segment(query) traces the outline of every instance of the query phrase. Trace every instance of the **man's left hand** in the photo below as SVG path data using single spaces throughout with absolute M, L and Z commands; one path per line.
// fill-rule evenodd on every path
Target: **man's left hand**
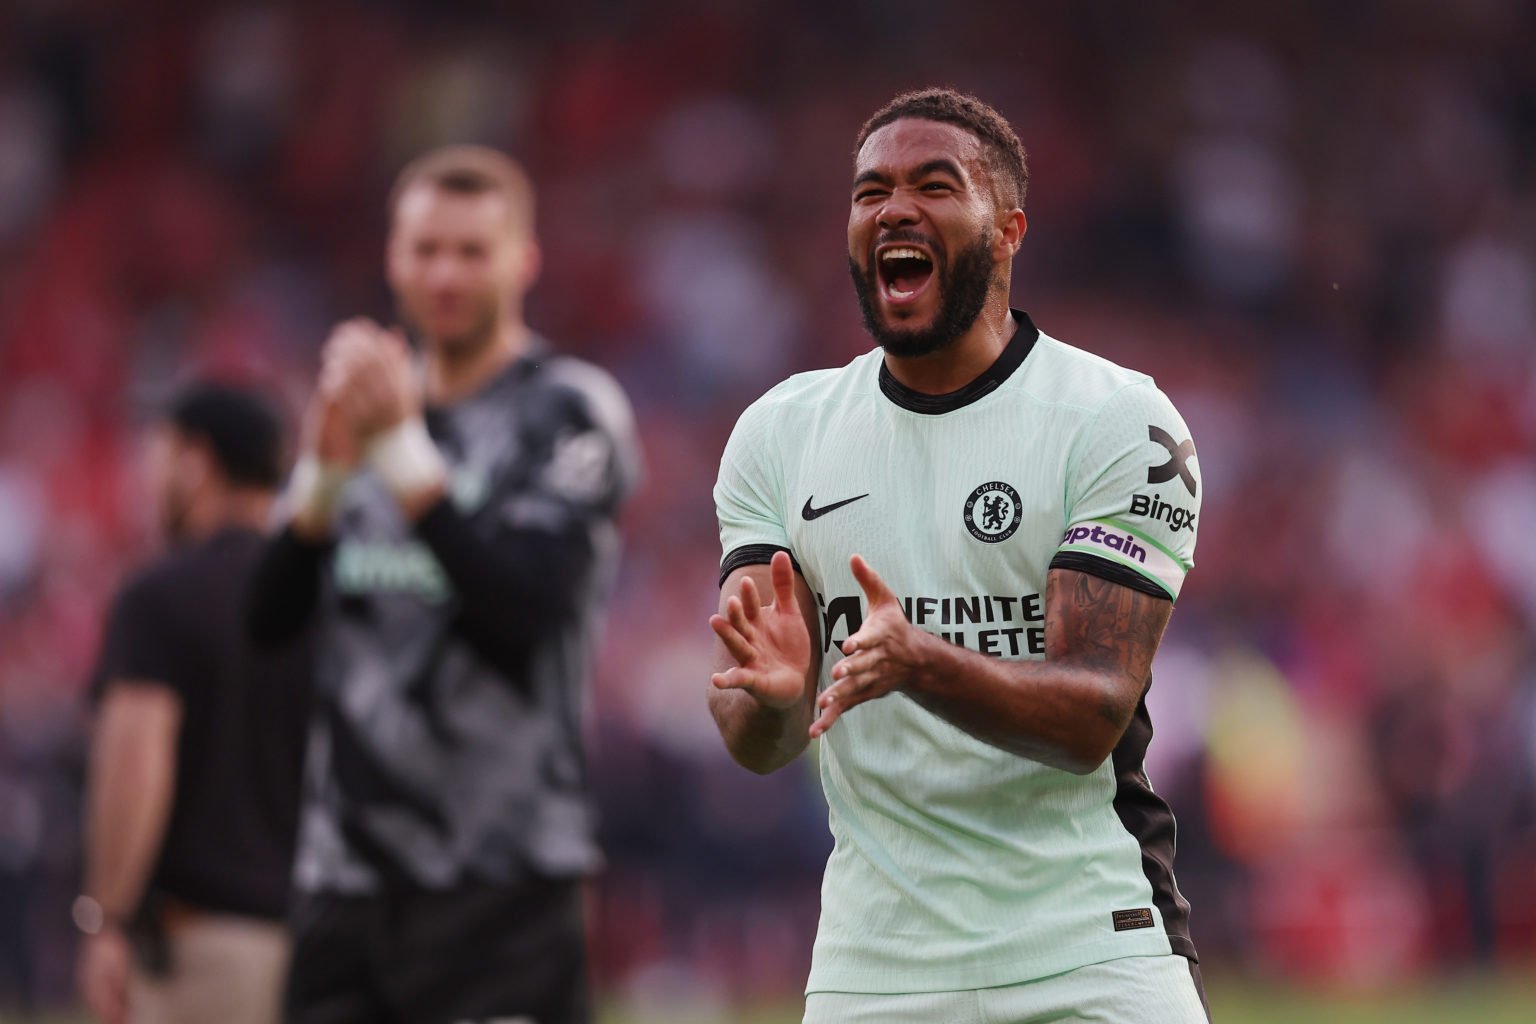
M 420 387 L 405 339 L 398 331 L 387 330 L 370 321 L 361 319 L 349 322 L 335 333 L 324 348 L 321 393 L 338 404 L 359 440 L 363 443 L 403 422 L 421 415 L 423 405 Z
M 857 554 L 850 559 L 851 569 L 867 598 L 867 614 L 860 629 L 842 644 L 844 657 L 832 670 L 833 684 L 817 697 L 818 717 L 809 730 L 812 738 L 821 736 L 848 710 L 864 702 L 882 697 L 911 683 L 926 664 L 931 644 L 944 641 L 910 624 L 896 596 L 873 569 Z

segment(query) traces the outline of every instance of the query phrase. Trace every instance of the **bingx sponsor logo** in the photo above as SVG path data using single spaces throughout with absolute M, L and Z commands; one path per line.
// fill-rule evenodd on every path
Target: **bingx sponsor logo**
M 1148 469 L 1147 484 L 1159 484 L 1171 480 L 1176 476 L 1180 478 L 1192 497 L 1197 494 L 1197 481 L 1187 461 L 1196 455 L 1192 438 L 1181 442 L 1176 442 L 1171 434 L 1156 426 L 1149 425 L 1149 439 L 1167 449 L 1170 457 L 1166 463 Z
M 1160 494 L 1154 494 L 1150 497 L 1144 494 L 1135 494 L 1132 498 L 1129 514 L 1167 522 L 1171 531 L 1176 533 L 1184 529 L 1194 530 L 1197 513 L 1176 506 L 1163 500 Z

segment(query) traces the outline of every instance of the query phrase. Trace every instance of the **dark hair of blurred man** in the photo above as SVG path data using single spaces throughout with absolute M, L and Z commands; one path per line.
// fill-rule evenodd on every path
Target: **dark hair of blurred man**
M 419 361 L 402 333 L 360 318 L 337 325 L 325 345 L 304 447 L 285 501 L 288 520 L 266 559 L 252 628 L 274 640 L 313 617 L 319 626 L 319 707 L 312 738 L 296 871 L 295 956 L 287 1004 L 293 1024 L 386 1020 L 582 1022 L 589 1018 L 580 880 L 599 865 L 581 743 L 580 710 L 591 641 L 618 554 L 614 517 L 639 468 L 629 404 L 613 380 L 594 366 L 554 354 L 523 320 L 522 301 L 538 270 L 529 181 L 509 157 L 477 146 L 432 151 L 403 171 L 392 195 L 386 271 L 403 321 L 420 341 Z
M 276 1022 L 289 946 L 282 922 L 287 912 L 312 654 L 300 636 L 283 647 L 254 655 L 246 639 L 244 599 L 281 477 L 282 433 L 278 417 L 264 400 L 247 390 L 200 383 L 180 393 L 154 430 L 149 445 L 151 482 L 169 552 L 131 577 L 115 598 L 91 688 L 98 707 L 90 751 L 84 889 L 74 908 L 74 921 L 85 934 L 77 974 L 89 1008 L 105 1022 Z

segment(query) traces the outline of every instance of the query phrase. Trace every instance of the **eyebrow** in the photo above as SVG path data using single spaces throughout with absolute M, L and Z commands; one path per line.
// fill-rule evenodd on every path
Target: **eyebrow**
M 916 176 L 921 177 L 936 172 L 942 172 L 962 182 L 966 178 L 956 163 L 946 158 L 939 158 L 926 162 L 916 169 Z
M 944 173 L 959 181 L 965 181 L 965 177 L 956 163 L 946 158 L 938 158 L 926 162 L 916 168 L 913 177 L 923 177 L 933 173 Z M 870 182 L 889 185 L 893 179 L 887 174 L 878 170 L 871 169 L 858 174 L 851 185 L 856 189 L 861 185 Z

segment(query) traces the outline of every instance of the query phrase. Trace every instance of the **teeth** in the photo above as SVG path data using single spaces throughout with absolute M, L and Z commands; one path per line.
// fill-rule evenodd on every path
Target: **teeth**
M 913 291 L 904 291 L 893 287 L 889 289 L 889 294 L 894 298 L 899 299 L 903 299 L 913 294 Z
M 928 262 L 929 258 L 921 251 L 911 248 L 893 248 L 883 252 L 880 257 L 882 260 L 913 259 Z

